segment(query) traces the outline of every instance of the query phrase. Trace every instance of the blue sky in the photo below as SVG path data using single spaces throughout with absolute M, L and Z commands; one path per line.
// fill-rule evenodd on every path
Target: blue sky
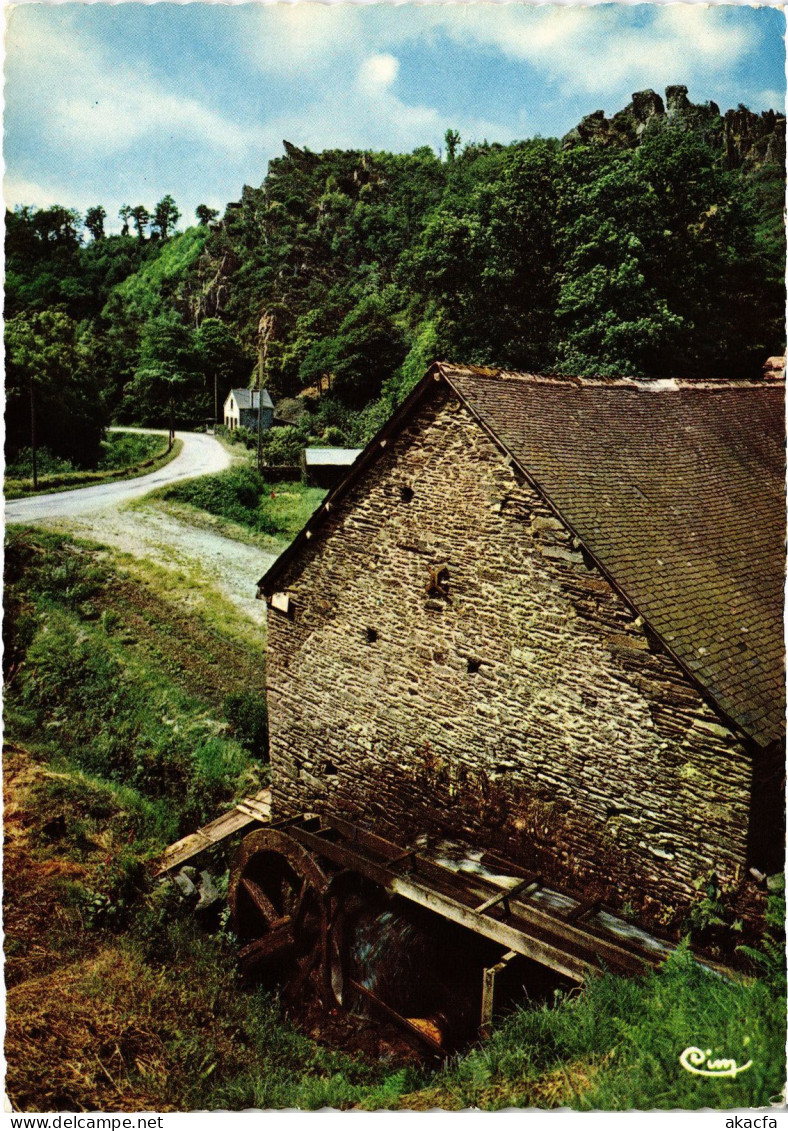
M 723 110 L 743 102 L 755 110 L 783 107 L 785 89 L 784 14 L 773 7 L 670 5 L 568 7 L 509 4 L 203 4 L 22 4 L 6 11 L 5 201 L 43 206 L 56 202 L 80 209 L 102 202 L 113 225 L 121 203 L 153 205 L 168 191 L 173 194 L 188 224 L 201 201 L 219 209 L 239 195 L 243 184 L 261 184 L 270 158 L 282 155 L 282 138 L 314 150 L 344 147 L 409 151 L 424 144 L 439 150 L 447 127 L 458 129 L 464 140 L 508 141 L 536 135 L 561 136 L 584 115 L 600 108 L 610 114 L 626 105 L 635 90 L 684 82 L 693 101 L 715 100 Z

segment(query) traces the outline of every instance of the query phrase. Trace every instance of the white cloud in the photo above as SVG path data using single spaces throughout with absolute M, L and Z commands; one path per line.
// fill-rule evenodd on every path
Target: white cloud
M 506 56 L 526 62 L 547 73 L 565 93 L 606 93 L 627 82 L 634 89 L 674 81 L 690 81 L 696 75 L 726 75 L 753 45 L 751 31 L 703 5 L 675 4 L 650 7 L 639 22 L 633 21 L 632 10 L 625 5 L 611 5 L 600 8 L 547 6 L 530 8 L 517 5 L 496 7 L 494 14 L 485 4 L 471 5 L 445 18 L 444 29 L 457 43 L 472 38 L 478 45 L 495 47 Z
M 358 5 L 304 2 L 288 4 L 259 4 L 257 37 L 250 37 L 248 49 L 257 65 L 265 72 L 283 76 L 291 76 L 300 72 L 310 77 L 316 71 L 330 70 L 339 57 L 361 53 L 367 45 L 364 14 Z
M 11 77 L 7 89 L 18 94 L 24 88 L 24 114 L 45 140 L 77 149 L 81 152 L 110 155 L 154 134 L 193 137 L 227 152 L 242 152 L 253 142 L 253 134 L 187 95 L 172 92 L 138 66 L 134 68 L 104 55 L 99 44 L 77 34 L 48 32 L 35 25 L 15 23 L 12 18 L 7 39 L 7 72 Z
M 3 180 L 3 190 L 5 201 L 10 208 L 22 203 L 39 208 L 46 208 L 56 204 L 71 207 L 72 190 L 66 187 L 42 184 L 36 181 L 8 173 Z
M 395 80 L 399 70 L 399 60 L 391 54 L 376 54 L 365 59 L 360 69 L 358 80 L 358 88 L 365 93 L 376 94 L 390 87 Z

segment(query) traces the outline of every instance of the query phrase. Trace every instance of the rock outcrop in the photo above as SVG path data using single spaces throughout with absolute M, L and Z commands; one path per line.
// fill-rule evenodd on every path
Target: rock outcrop
M 726 168 L 738 168 L 744 165 L 785 164 L 785 116 L 770 109 L 758 115 L 742 105 L 723 114 L 713 100 L 703 104 L 693 104 L 688 97 L 688 88 L 682 84 L 666 87 L 664 103 L 660 95 L 650 89 L 633 93 L 631 104 L 608 119 L 602 109 L 586 116 L 561 140 L 564 149 L 579 145 L 617 146 L 623 148 L 636 148 L 648 132 L 669 129 L 700 130 L 712 146 L 721 148 Z

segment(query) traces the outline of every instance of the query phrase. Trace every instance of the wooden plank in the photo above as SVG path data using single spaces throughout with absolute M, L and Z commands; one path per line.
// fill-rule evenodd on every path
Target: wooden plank
M 401 846 L 331 815 L 325 817 L 326 821 L 346 838 L 351 843 L 360 845 L 389 860 L 402 856 L 403 850 Z
M 239 953 L 239 961 L 243 970 L 247 971 L 257 964 L 279 956 L 294 946 L 294 937 L 291 920 L 287 918 L 277 930 L 269 932 L 243 947 Z
M 167 848 L 161 859 L 161 863 L 155 875 L 159 876 L 185 863 L 201 852 L 254 823 L 255 819 L 245 814 L 239 813 L 234 810 L 209 825 L 189 835 Z
M 251 796 L 243 799 L 235 808 L 221 815 L 205 826 L 169 846 L 162 855 L 159 867 L 154 874 L 157 877 L 185 863 L 203 851 L 253 824 L 264 824 L 270 821 L 270 806 L 271 792 L 269 787 Z
M 522 892 L 527 888 L 532 888 L 536 890 L 540 883 L 535 879 L 523 879 L 509 889 L 503 889 L 475 908 L 476 914 L 481 914 L 486 912 L 493 907 L 502 902 L 506 904 L 509 899 Z M 510 913 L 508 907 L 506 913 Z
M 431 1051 L 444 1058 L 447 1054 L 446 1050 L 425 1032 L 391 1007 L 366 987 L 352 979 L 348 977 L 347 982 L 351 988 L 373 1004 L 385 1017 L 394 1022 L 412 1037 L 428 1047 Z

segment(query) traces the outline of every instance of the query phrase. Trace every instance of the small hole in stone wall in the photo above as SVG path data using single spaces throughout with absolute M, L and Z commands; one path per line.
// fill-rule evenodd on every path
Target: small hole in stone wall
M 403 502 L 408 503 L 414 498 L 414 490 L 410 486 L 404 485 L 400 487 L 400 497 Z
M 366 630 L 366 639 L 368 643 L 375 643 L 378 639 L 378 633 L 376 629 L 369 627 Z
M 470 674 L 475 674 L 479 672 L 481 665 L 482 661 L 477 659 L 469 658 L 467 661 L 467 672 Z
M 328 777 L 331 776 L 336 776 L 338 772 L 336 766 L 330 761 L 326 761 L 324 765 L 324 776 Z

